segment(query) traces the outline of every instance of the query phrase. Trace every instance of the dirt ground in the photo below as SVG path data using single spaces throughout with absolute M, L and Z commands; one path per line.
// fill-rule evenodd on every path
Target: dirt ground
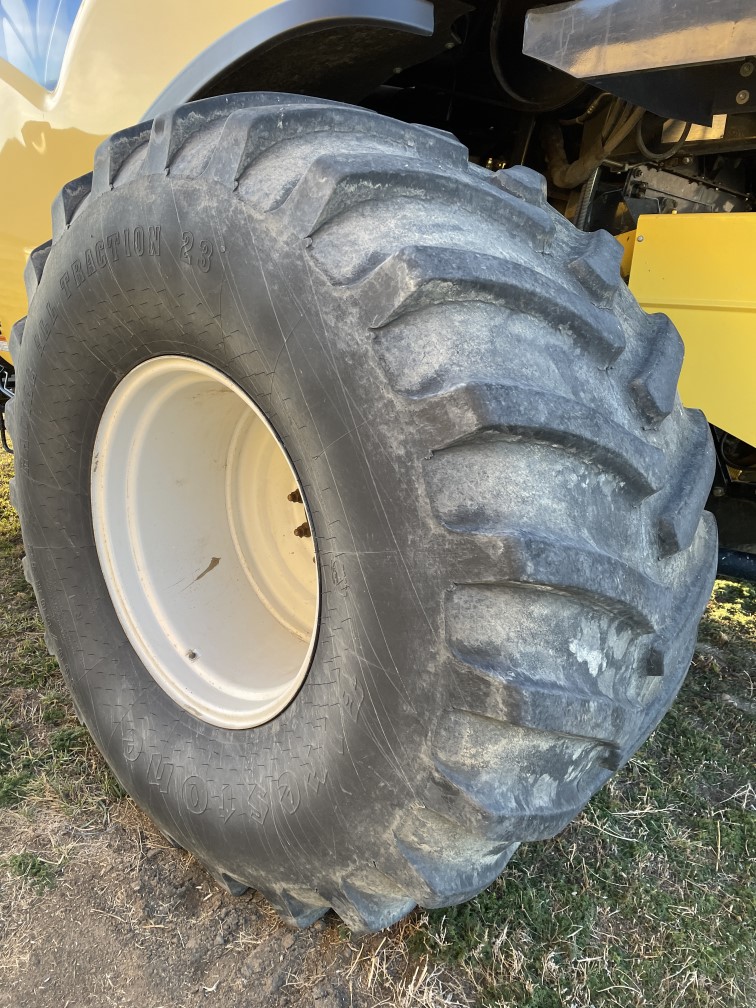
M 128 800 L 118 808 L 118 818 L 76 829 L 67 818 L 51 817 L 42 827 L 5 814 L 0 832 L 0 848 L 4 847 L 2 832 L 11 833 L 16 846 L 22 832 L 27 850 L 65 852 L 65 867 L 51 888 L 30 885 L 28 879 L 3 890 L 0 906 L 3 976 L 0 1003 L 4 1008 L 168 1008 L 233 1008 L 256 1005 L 284 1008 L 339 1008 L 403 1004 L 434 1005 L 470 1005 L 476 1002 L 459 980 L 422 960 L 409 961 L 404 937 L 415 925 L 400 925 L 389 935 L 355 941 L 332 915 L 304 932 L 291 931 L 279 922 L 264 900 L 253 893 L 234 899 L 218 889 L 187 853 L 170 848 Z

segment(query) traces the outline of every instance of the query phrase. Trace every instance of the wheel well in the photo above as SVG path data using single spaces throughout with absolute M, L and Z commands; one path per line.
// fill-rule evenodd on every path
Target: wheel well
M 306 94 L 346 101 L 360 101 L 398 71 L 427 61 L 450 45 L 452 24 L 471 8 L 460 0 L 441 0 L 432 5 L 424 0 L 407 0 L 403 2 L 322 4 L 317 9 L 293 7 L 284 20 L 273 16 L 286 2 L 262 12 L 197 56 L 155 101 L 145 115 L 148 119 L 172 106 L 212 96 L 243 91 L 275 91 Z M 293 6 L 298 0 L 287 0 Z
M 429 58 L 443 49 L 446 33 L 437 28 L 432 37 L 423 38 L 395 29 L 362 25 L 345 25 L 320 29 L 316 33 L 298 34 L 275 41 L 272 45 L 251 52 L 219 74 L 193 97 L 197 99 L 242 91 L 275 91 L 306 94 L 337 100 L 358 101 L 372 92 L 401 67 L 412 66 Z

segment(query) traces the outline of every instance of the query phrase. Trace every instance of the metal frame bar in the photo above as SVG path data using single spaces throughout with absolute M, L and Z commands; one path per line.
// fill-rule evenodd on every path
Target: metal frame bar
M 574 1 L 528 11 L 522 48 L 526 54 L 581 79 L 636 71 L 733 60 L 756 54 L 756 6 L 752 0 L 717 0 L 713 3 L 696 0 L 587 0 Z

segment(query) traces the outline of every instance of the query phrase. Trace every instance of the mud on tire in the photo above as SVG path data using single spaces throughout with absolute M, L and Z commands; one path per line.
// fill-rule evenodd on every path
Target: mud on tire
M 547 206 L 542 178 L 520 166 L 494 175 L 468 164 L 466 150 L 450 135 L 386 119 L 367 110 L 295 96 L 250 94 L 200 102 L 117 134 L 98 148 L 93 172 L 64 188 L 53 208 L 53 237 L 28 262 L 29 317 L 13 331 L 19 390 L 10 415 L 18 462 L 14 498 L 21 515 L 28 567 L 50 639 L 83 718 L 120 781 L 166 833 L 191 851 L 233 892 L 253 885 L 291 922 L 303 927 L 333 907 L 354 930 L 385 928 L 417 905 L 434 908 L 468 899 L 496 878 L 520 842 L 553 837 L 648 736 L 680 688 L 714 575 L 716 538 L 712 517 L 703 513 L 713 463 L 705 421 L 675 398 L 682 343 L 666 317 L 645 315 L 618 277 L 619 245 L 605 233 L 579 233 Z M 263 410 L 290 456 L 309 501 L 322 590 L 317 645 L 305 684 L 289 707 L 266 725 L 237 731 L 207 725 L 170 700 L 140 662 L 115 613 L 99 565 L 89 510 L 92 451 L 100 417 L 118 381 L 143 361 L 165 353 L 193 357 L 221 370 Z

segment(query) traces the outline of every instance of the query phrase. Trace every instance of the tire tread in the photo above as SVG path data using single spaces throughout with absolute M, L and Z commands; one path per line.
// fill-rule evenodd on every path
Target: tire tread
M 611 384 L 656 438 L 617 409 L 616 417 L 537 386 L 530 388 L 500 379 L 502 361 L 496 362 L 495 383 L 472 378 L 413 399 L 387 383 L 430 435 L 428 463 L 463 444 L 473 449 L 518 438 L 549 443 L 568 459 L 577 454 L 599 472 L 610 471 L 632 491 L 618 506 L 641 509 L 661 544 L 658 562 L 633 566 L 585 541 L 575 542 L 540 529 L 488 531 L 484 516 L 473 513 L 447 528 L 436 512 L 429 480 L 424 488 L 454 580 L 445 597 L 481 584 L 503 595 L 527 587 L 542 591 L 557 613 L 577 605 L 589 620 L 599 616 L 626 623 L 635 642 L 649 641 L 633 674 L 680 681 L 687 647 L 711 587 L 716 544 L 709 521 L 698 522 L 705 478 L 694 462 L 706 448 L 700 420 L 681 419 L 674 410 L 681 343 L 671 324 L 660 316 L 637 332 L 611 311 L 620 290 L 618 242 L 603 232 L 590 237 L 573 230 L 548 206 L 544 178 L 522 165 L 492 174 L 466 164 L 465 148 L 445 132 L 386 120 L 369 112 L 317 99 L 273 94 L 248 94 L 202 100 L 116 134 L 98 147 L 93 172 L 64 186 L 52 207 L 54 246 L 87 200 L 110 190 L 127 160 L 144 147 L 141 176 L 170 174 L 182 152 L 196 146 L 192 170 L 235 192 L 243 178 L 253 190 L 255 170 L 271 151 L 284 164 L 291 149 L 297 168 L 295 181 L 268 210 L 271 220 L 316 250 L 321 233 L 349 248 L 360 231 L 362 209 L 389 200 L 413 200 L 418 213 L 451 205 L 482 222 L 496 221 L 510 243 L 528 251 L 524 259 L 443 244 L 425 245 L 407 235 L 399 245 L 378 228 L 369 254 L 347 278 L 324 275 L 334 294 L 360 303 L 368 339 L 400 322 L 411 327 L 427 311 L 480 303 L 525 314 L 545 333 L 565 333 L 585 364 Z M 481 727 L 477 752 L 477 768 L 464 767 L 455 732 L 438 729 L 430 742 L 423 807 L 409 807 L 396 827 L 379 872 L 346 872 L 327 890 L 252 882 L 288 924 L 304 928 L 333 907 L 355 931 L 378 930 L 402 918 L 414 905 L 441 906 L 468 899 L 497 876 L 521 841 L 552 836 L 565 826 L 664 712 L 654 707 L 640 730 L 632 699 L 609 697 L 575 683 L 545 687 L 516 669 L 454 652 L 447 642 L 449 664 L 442 715 Z M 545 802 L 533 795 L 518 808 L 486 783 L 485 769 L 515 735 L 534 755 L 522 772 L 517 793 L 526 794 L 538 771 L 539 751 L 550 746 L 579 752 L 580 778 L 561 780 L 556 801 Z M 30 303 L 40 282 L 51 242 L 33 251 L 25 274 Z M 671 468 L 660 446 L 685 421 L 684 451 Z M 320 153 L 317 136 L 327 130 L 345 133 L 344 153 Z M 207 870 L 230 892 L 242 891 L 247 883 L 214 862 Z M 649 347 L 632 375 L 623 353 L 628 335 Z M 24 358 L 23 321 L 13 328 L 19 360 Z M 666 481 L 684 488 L 683 500 L 661 489 Z M 31 561 L 24 559 L 24 571 L 31 585 Z M 685 590 L 669 590 L 674 578 Z

